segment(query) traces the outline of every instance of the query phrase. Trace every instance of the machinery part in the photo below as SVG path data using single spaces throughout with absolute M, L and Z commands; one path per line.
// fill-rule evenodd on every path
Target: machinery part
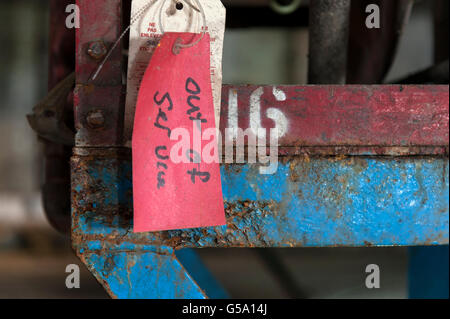
M 190 299 L 202 299 L 206 298 L 206 294 L 186 271 L 177 258 L 168 250 L 164 252 L 151 251 L 137 252 L 130 252 L 120 251 L 107 253 L 91 251 L 78 254 L 81 259 L 112 298 L 127 299 L 142 299 L 146 298 L 157 299 L 169 299 L 184 298 L 188 295 Z
M 100 74 L 94 81 L 88 81 L 98 68 L 99 60 L 93 59 L 89 53 L 89 49 L 94 41 L 101 41 L 107 48 L 118 39 L 122 32 L 122 1 L 116 0 L 106 0 L 88 1 L 78 0 L 77 3 L 82 13 L 80 22 L 83 27 L 77 30 L 76 53 L 77 84 L 75 90 L 75 112 L 76 146 L 97 146 L 112 147 L 121 145 L 123 136 L 124 100 L 124 87 L 122 83 L 122 75 L 125 70 L 121 48 L 112 51 L 111 55 L 104 65 Z M 103 118 L 101 128 L 97 124 L 92 125 L 92 114 L 101 114 Z M 102 12 L 102 20 L 98 19 L 97 12 Z
M 280 157 L 278 171 L 273 175 L 260 175 L 258 164 L 226 164 L 221 167 L 224 202 L 228 226 L 149 233 L 132 233 L 132 203 L 131 156 L 128 150 L 120 148 L 75 147 L 72 162 L 72 203 L 73 207 L 72 244 L 77 253 L 113 297 L 168 298 L 203 298 L 210 296 L 196 278 L 195 270 L 187 270 L 172 253 L 187 248 L 220 247 L 317 247 L 397 245 L 431 245 L 448 243 L 448 86 L 306 86 L 276 87 L 285 93 L 286 101 L 277 101 L 269 99 L 273 86 L 264 87 L 262 111 L 275 106 L 288 117 L 289 128 L 280 140 L 281 151 L 295 141 L 300 147 L 310 149 L 310 154 L 297 153 Z M 252 86 L 224 86 L 223 93 L 222 115 L 227 120 L 230 107 L 234 107 L 234 98 L 228 99 L 230 92 L 236 92 L 239 104 L 238 123 L 247 123 L 249 116 L 249 96 L 259 88 Z M 346 144 L 341 155 L 320 156 L 322 147 L 332 147 L 339 139 Z M 325 123 L 316 130 L 296 130 L 306 125 L 313 113 L 317 123 Z M 424 145 L 443 148 L 442 152 L 424 154 Z M 324 115 L 334 119 L 333 124 L 320 120 Z M 272 122 L 263 120 L 262 127 L 272 127 Z M 367 151 L 367 144 L 380 147 Z M 361 125 L 365 126 L 366 135 L 361 135 Z M 340 107 L 352 113 L 340 112 Z M 392 108 L 398 112 L 385 112 Z M 359 156 L 349 156 L 350 151 Z M 423 105 L 429 106 L 425 111 Z
M 392 158 L 351 157 L 347 158 L 283 158 L 276 173 L 272 176 L 260 175 L 258 164 L 230 165 L 221 167 L 224 202 L 228 226 L 148 233 L 132 233 L 132 187 L 130 159 L 107 157 L 101 158 L 85 149 L 80 151 L 90 155 L 72 157 L 73 246 L 78 251 L 146 250 L 149 246 L 181 248 L 278 247 L 316 247 L 408 245 L 425 245 L 448 244 L 448 207 L 449 203 L 448 158 L 443 157 L 429 158 L 416 157 Z M 252 190 L 252 185 L 259 185 L 257 190 Z
M 352 1 L 351 8 L 350 30 L 348 50 L 348 61 L 352 62 L 347 64 L 347 84 L 377 84 L 381 83 L 389 70 L 396 53 L 399 41 L 408 22 L 414 1 L 412 0 L 400 0 L 396 1 L 384 0 L 359 0 Z M 366 8 L 369 4 L 375 4 L 379 6 L 381 14 L 380 19 L 381 28 L 377 29 L 369 29 L 365 27 L 365 21 L 367 17 Z
M 44 178 L 42 191 L 43 203 L 45 214 L 49 222 L 55 229 L 64 234 L 70 233 L 71 214 L 70 187 L 70 158 L 72 151 L 72 145 L 68 146 L 51 142 L 47 140 L 42 140 L 44 153 Z M 75 29 L 69 29 L 65 27 L 65 18 L 66 20 L 65 8 L 74 1 L 69 0 L 50 0 L 49 47 L 49 69 L 48 84 L 49 90 L 53 88 L 71 73 L 75 68 Z M 73 109 L 73 96 L 71 93 L 64 113 L 67 117 L 66 125 L 74 130 Z
M 108 52 L 108 50 L 105 45 L 102 41 L 93 41 L 89 46 L 87 52 L 91 57 L 97 60 L 100 60 L 105 57 Z
M 179 250 L 186 248 L 215 247 L 297 247 L 404 245 L 425 245 L 448 244 L 448 189 L 448 86 L 240 86 L 224 86 L 221 129 L 235 123 L 243 129 L 253 125 L 264 128 L 276 126 L 283 129 L 279 141 L 279 167 L 274 175 L 260 175 L 258 164 L 227 164 L 220 167 L 228 226 L 149 233 L 132 233 L 132 203 L 131 156 L 128 150 L 120 147 L 123 106 L 122 72 L 124 67 L 120 50 L 111 56 L 100 77 L 88 85 L 87 81 L 98 64 L 85 52 L 90 43 L 98 39 L 111 44 L 121 32 L 121 0 L 77 1 L 84 13 L 81 17 L 83 28 L 77 30 L 77 71 L 76 116 L 77 138 L 71 163 L 72 191 L 72 244 L 75 251 L 113 297 L 126 298 L 204 298 L 212 295 L 205 290 L 194 270 L 182 265 Z M 100 110 L 104 119 L 104 126 L 100 128 L 89 126 L 89 115 Z M 347 33 L 332 28 L 331 38 L 345 37 Z M 345 31 L 347 18 L 337 17 L 338 27 Z M 338 68 L 337 80 L 345 79 L 345 70 Z M 349 1 L 343 1 L 347 6 L 341 10 L 347 13 Z M 98 22 L 99 11 L 105 19 Z
M 404 86 L 400 85 L 372 86 L 349 85 L 345 86 L 257 86 L 253 85 L 241 86 L 232 86 L 224 85 L 222 92 L 222 107 L 220 127 L 222 136 L 226 136 L 225 128 L 239 127 L 244 130 L 258 126 L 267 128 L 276 126 L 286 133 L 279 140 L 278 153 L 284 155 L 334 156 L 339 155 L 386 155 L 391 156 L 436 155 L 448 155 L 448 86 Z M 274 96 L 274 90 L 277 95 L 283 95 L 283 99 L 279 100 Z M 424 110 L 424 104 L 429 106 Z
M 44 212 L 51 226 L 64 235 L 70 234 L 71 218 L 70 178 L 70 162 L 71 148 L 58 144 L 43 141 L 44 145 L 44 152 L 45 164 L 44 168 L 45 178 L 42 188 L 42 197 Z M 70 158 L 68 162 L 65 161 L 66 158 Z
M 137 234 L 132 232 L 132 202 L 131 163 L 117 158 L 103 158 L 91 154 L 87 156 L 77 156 L 72 159 L 73 219 L 72 243 L 76 252 L 113 297 L 166 298 L 206 298 L 191 280 L 194 276 L 185 270 L 173 255 L 173 250 L 188 247 L 315 247 L 448 244 L 448 159 L 409 158 L 404 160 L 361 158 L 309 160 L 290 159 L 280 167 L 277 174 L 269 178 L 258 175 L 258 168 L 253 165 L 222 167 L 222 182 L 228 223 L 226 227 L 216 227 L 179 231 Z M 258 191 L 254 192 L 251 185 L 258 185 Z M 300 176 L 295 183 L 290 176 Z
M 351 0 L 315 0 L 310 2 L 310 21 L 309 68 L 309 84 L 345 84 L 346 80 L 347 60 L 347 50 L 349 29 L 350 7 Z
M 66 124 L 64 112 L 68 97 L 72 90 L 75 84 L 75 73 L 73 72 L 51 90 L 47 96 L 37 105 L 33 109 L 33 114 L 27 115 L 28 122 L 33 129 L 40 137 L 57 144 L 74 145 L 74 133 Z

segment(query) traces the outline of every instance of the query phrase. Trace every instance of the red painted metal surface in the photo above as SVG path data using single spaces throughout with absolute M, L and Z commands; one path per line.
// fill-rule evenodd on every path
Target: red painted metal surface
M 313 149 L 308 153 L 327 154 L 385 154 L 389 155 L 442 154 L 448 153 L 449 91 L 447 86 L 279 86 L 274 90 L 273 86 L 251 86 L 224 86 L 222 100 L 221 128 L 230 127 L 230 118 L 237 117 L 237 125 L 243 129 L 249 128 L 251 118 L 255 127 L 260 126 L 266 128 L 278 126 L 285 130 L 279 139 L 280 153 L 296 154 L 302 150 Z M 124 88 L 122 84 L 123 58 L 119 48 L 113 53 L 96 80 L 88 84 L 88 80 L 102 60 L 88 55 L 88 49 L 92 43 L 97 41 L 104 42 L 108 48 L 120 36 L 122 20 L 122 0 L 99 0 L 95 1 L 77 0 L 81 13 L 81 28 L 77 29 L 76 46 L 77 55 L 76 59 L 77 81 L 75 100 L 75 121 L 78 134 L 76 145 L 89 147 L 93 146 L 108 147 L 122 145 L 122 137 Z M 88 116 L 94 112 L 101 114 L 100 125 L 93 127 L 88 122 Z M 237 105 L 229 102 L 230 93 L 236 93 Z M 254 96 L 258 89 L 263 91 L 262 96 Z
M 88 55 L 87 52 L 90 44 L 95 41 L 103 41 L 108 48 L 117 40 L 122 30 L 122 17 L 121 0 L 98 0 L 94 1 L 78 0 L 77 3 L 80 9 L 80 27 L 77 31 L 76 42 L 76 47 L 77 55 L 76 60 L 77 82 L 86 84 L 90 76 L 94 73 L 98 66 L 100 59 L 95 59 Z M 97 80 L 94 84 L 113 86 L 121 84 L 122 74 L 121 62 L 122 58 L 122 52 L 118 47 L 103 68 Z
M 295 154 L 302 153 L 323 155 L 352 154 L 404 155 L 427 154 L 448 154 L 448 101 L 449 95 L 448 86 L 288 86 L 276 87 L 284 94 L 285 99 L 277 100 L 270 85 L 262 87 L 263 93 L 259 98 L 251 97 L 260 86 L 224 86 L 222 100 L 221 129 L 232 126 L 230 119 L 230 92 L 235 92 L 237 101 L 236 109 L 237 125 L 244 130 L 250 127 L 250 120 L 257 126 L 268 128 L 274 127 L 284 121 L 285 131 L 279 139 L 279 154 Z M 121 0 L 84 1 L 78 0 L 81 13 L 81 28 L 77 30 L 77 86 L 75 98 L 75 119 L 77 131 L 77 146 L 120 146 L 122 137 L 124 88 L 121 83 L 123 64 L 120 49 L 116 50 L 105 65 L 96 81 L 88 83 L 89 78 L 102 60 L 94 58 L 87 53 L 90 45 L 95 41 L 104 42 L 108 48 L 119 36 L 121 29 Z M 94 112 L 99 113 L 102 117 L 100 127 L 91 127 L 86 119 Z M 276 121 L 266 116 L 269 109 L 273 109 L 278 117 Z M 255 112 L 260 112 L 259 116 L 255 116 Z
M 74 70 L 75 38 L 75 29 L 68 29 L 65 25 L 66 15 L 65 8 L 74 1 L 70 0 L 51 0 L 49 4 L 50 8 L 49 56 L 49 89 L 53 88 L 62 80 Z
M 123 111 L 124 104 L 122 79 L 123 65 L 123 58 L 120 44 L 114 51 L 102 69 L 95 81 L 89 80 L 105 55 L 88 55 L 89 48 L 94 44 L 110 48 L 120 35 L 122 28 L 122 0 L 99 0 L 93 1 L 77 0 L 80 10 L 80 26 L 76 34 L 76 62 L 77 84 L 75 92 L 75 123 L 77 131 L 76 146 L 98 146 L 109 147 L 119 145 L 122 139 Z M 97 118 L 95 126 L 89 125 L 88 117 L 95 112 Z
M 221 129 L 232 126 L 233 108 L 231 99 L 237 99 L 237 112 L 238 126 L 246 130 L 255 119 L 260 120 L 261 127 L 269 128 L 283 125 L 287 125 L 286 131 L 279 141 L 279 145 L 285 147 L 311 147 L 315 148 L 338 147 L 343 151 L 358 148 L 361 154 L 366 150 L 370 153 L 395 155 L 388 152 L 398 153 L 402 151 L 408 154 L 421 153 L 440 153 L 448 151 L 449 125 L 449 86 L 405 86 L 394 85 L 390 86 L 279 86 L 275 88 L 284 93 L 284 100 L 277 101 L 272 86 L 264 86 L 264 92 L 259 99 L 252 98 L 259 86 L 224 86 L 222 99 Z M 272 107 L 279 111 L 277 120 L 270 119 L 267 112 Z M 255 111 L 260 113 L 260 117 L 252 115 Z M 391 147 L 390 152 L 385 147 Z M 392 149 L 398 148 L 398 152 Z

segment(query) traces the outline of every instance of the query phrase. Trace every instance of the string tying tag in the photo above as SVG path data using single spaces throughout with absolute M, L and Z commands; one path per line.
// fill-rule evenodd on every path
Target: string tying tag
M 222 85 L 222 63 L 223 41 L 225 30 L 226 10 L 220 0 L 200 0 L 200 6 L 193 0 L 173 1 L 163 0 L 148 8 L 139 20 L 134 23 L 130 30 L 128 56 L 127 89 L 125 105 L 123 142 L 125 146 L 130 147 L 137 99 L 144 73 L 154 53 L 160 45 L 163 32 L 189 33 L 181 40 L 175 41 L 169 49 L 167 58 L 176 56 L 182 53 L 184 44 L 192 49 L 188 49 L 192 54 L 193 45 L 197 45 L 196 40 L 200 42 L 208 35 L 210 39 L 210 72 L 215 112 L 216 126 L 219 126 Z M 132 0 L 131 13 L 132 18 L 139 13 L 148 0 Z
M 88 84 L 96 79 L 113 52 L 116 48 L 125 35 L 130 30 L 131 26 L 141 18 L 147 11 L 147 10 L 157 2 L 162 0 L 154 0 L 149 2 L 136 12 L 136 14 L 130 19 L 130 23 L 114 43 L 94 73 L 88 81 Z M 197 3 L 198 8 L 193 5 L 189 0 L 168 0 L 176 3 L 180 1 L 185 2 L 189 6 L 195 10 L 201 13 L 203 21 L 203 25 L 201 35 L 201 37 L 194 42 L 190 43 L 183 43 L 180 37 L 175 42 L 172 51 L 175 55 L 179 54 L 181 49 L 188 48 L 197 45 L 203 38 L 206 32 L 206 16 L 203 8 L 199 0 L 193 0 Z M 163 16 L 163 4 L 160 9 L 160 13 L 159 24 L 162 35 L 165 33 L 163 26 L 162 20 Z M 167 0 L 163 0 L 165 4 Z
M 207 25 L 205 12 L 199 0 L 194 0 L 199 8 L 195 8 L 190 2 L 185 0 L 185 2 L 189 5 L 195 10 L 199 12 L 202 16 L 203 24 L 201 32 L 201 36 L 195 41 L 190 43 L 183 43 L 182 39 L 178 37 L 174 43 L 172 50 L 173 54 L 177 55 L 180 53 L 181 49 L 189 48 L 194 46 L 198 44 L 204 37 L 206 32 L 206 27 Z M 160 12 L 159 25 L 161 33 L 164 34 L 165 30 L 163 26 L 163 6 L 161 6 Z M 166 1 L 168 0 L 163 0 Z

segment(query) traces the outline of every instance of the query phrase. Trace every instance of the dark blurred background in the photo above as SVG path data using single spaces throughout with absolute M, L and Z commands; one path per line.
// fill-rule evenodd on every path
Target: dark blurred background
M 49 11 L 47 0 L 1 0 L 0 5 L 0 235 L 0 298 L 106 298 L 106 294 L 71 251 L 69 239 L 59 234 L 50 227 L 43 212 L 40 188 L 43 182 L 42 147 L 24 117 L 47 92 Z M 283 282 L 257 250 L 241 249 L 207 249 L 200 252 L 205 262 L 233 297 L 247 297 L 282 298 L 300 295 L 310 298 L 407 298 L 407 248 L 389 247 L 385 248 L 318 248 L 270 249 L 270 254 L 281 261 Z M 252 28 L 228 30 L 225 37 L 224 62 L 224 83 L 264 83 L 305 84 L 307 80 L 308 29 L 300 28 Z M 410 20 L 402 36 L 397 54 L 386 80 L 389 81 L 433 65 L 433 42 L 432 1 L 416 1 Z M 79 264 L 81 269 L 81 289 L 68 290 L 65 286 L 65 266 L 71 263 Z M 368 290 L 364 285 L 366 264 L 379 264 L 381 271 L 381 289 Z

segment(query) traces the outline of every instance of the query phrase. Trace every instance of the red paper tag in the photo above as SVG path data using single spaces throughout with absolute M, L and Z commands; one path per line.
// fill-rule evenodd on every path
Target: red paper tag
M 154 53 L 141 84 L 136 109 L 132 142 L 133 162 L 134 232 L 157 231 L 224 225 L 226 223 L 223 203 L 212 92 L 210 70 L 210 36 L 206 33 L 200 42 L 189 48 L 182 48 L 177 55 L 173 51 L 175 42 L 193 43 L 200 35 L 191 33 L 166 33 Z

